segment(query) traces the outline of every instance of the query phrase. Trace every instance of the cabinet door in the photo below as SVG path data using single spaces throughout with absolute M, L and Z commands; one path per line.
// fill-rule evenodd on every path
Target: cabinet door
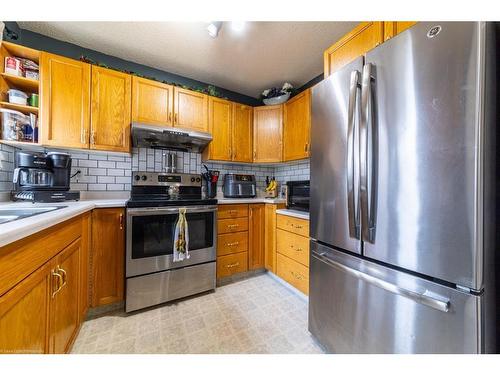
M 90 144 L 90 149 L 124 152 L 130 152 L 131 101 L 131 76 L 126 74 L 109 69 L 93 66 L 92 71 L 91 129 Z
M 89 305 L 90 307 L 90 271 L 89 267 L 90 263 L 91 229 L 91 213 L 87 212 L 82 217 L 81 254 L 81 268 L 80 309 L 80 322 L 84 321 Z
M 264 257 L 265 235 L 264 229 L 265 211 L 265 204 L 251 204 L 249 207 L 249 229 L 248 233 L 249 237 L 248 264 L 248 270 L 264 268 L 265 262 Z
M 416 24 L 416 22 L 414 21 L 384 21 L 384 42 L 404 31 L 412 26 Z
M 253 109 L 252 107 L 237 103 L 233 103 L 233 116 L 232 139 L 232 160 L 239 162 L 252 162 L 253 132 Z
M 123 301 L 124 283 L 125 234 L 124 221 L 124 210 L 121 208 L 110 208 L 108 209 L 94 209 L 92 215 L 92 306 L 95 307 L 111 303 Z
M 311 107 L 311 103 L 310 90 L 308 89 L 299 94 L 293 98 L 284 105 L 284 119 L 283 142 L 283 155 L 284 161 L 303 159 L 309 157 L 310 141 Z
M 208 131 L 208 96 L 204 94 L 176 87 L 174 90 L 174 106 L 175 110 L 174 117 L 174 126 L 184 128 L 206 132 Z
M 41 53 L 41 124 L 40 128 L 42 144 L 49 146 L 59 146 L 71 148 L 89 148 L 90 109 L 90 80 L 91 70 L 90 65 L 79 61 L 47 53 Z
M 33 273 L 4 295 L 0 297 L 0 354 L 44 353 L 48 353 L 48 332 L 49 300 L 51 280 L 50 273 L 52 264 L 50 262 Z
M 231 161 L 232 157 L 231 139 L 232 125 L 232 103 L 225 100 L 212 97 L 209 97 L 209 131 L 212 135 L 213 138 L 209 146 L 209 159 L 214 160 Z
M 276 105 L 274 106 L 268 106 L 254 107 L 254 128 L 253 147 L 254 151 L 253 160 L 255 162 L 282 162 L 282 105 Z
M 81 239 L 79 238 L 61 252 L 57 258 L 57 264 L 54 271 L 60 275 L 60 283 L 51 296 L 50 314 L 51 322 L 50 326 L 51 340 L 51 352 L 56 353 L 65 353 L 69 351 L 79 329 L 80 315 L 79 302 L 80 298 L 81 270 L 80 266 L 81 256 Z
M 276 273 L 276 210 L 286 206 L 283 204 L 276 205 L 274 204 L 265 204 L 265 219 L 264 223 L 265 239 L 264 250 L 265 248 L 264 259 L 264 267 L 269 271 Z
M 174 87 L 166 84 L 134 76 L 132 79 L 132 121 L 142 123 L 169 126 L 173 126 L 173 121 Z
M 333 72 L 352 61 L 356 58 L 363 55 L 370 50 L 382 43 L 384 35 L 383 36 L 384 22 L 362 22 L 354 29 L 343 37 L 324 52 L 324 74 L 326 78 L 328 76 Z

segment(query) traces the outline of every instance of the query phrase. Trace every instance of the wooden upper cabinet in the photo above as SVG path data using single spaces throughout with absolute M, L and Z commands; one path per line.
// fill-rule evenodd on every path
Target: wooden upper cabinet
M 90 109 L 90 100 L 91 68 L 89 64 L 60 56 L 43 52 L 41 56 L 41 137 L 43 145 L 77 148 L 89 148 Z
M 384 42 L 404 31 L 412 26 L 416 24 L 416 22 L 414 21 L 385 21 L 384 24 Z
M 174 106 L 175 110 L 174 115 L 174 126 L 205 132 L 208 132 L 208 96 L 204 94 L 197 92 L 175 87 L 174 94 Z
M 48 336 L 49 302 L 51 287 L 51 266 L 53 265 L 48 262 L 38 270 L 30 275 L 8 292 L 0 297 L 0 354 L 13 354 L 34 353 L 39 354 L 49 352 L 48 347 Z
M 265 220 L 265 204 L 249 204 L 249 227 L 248 236 L 249 240 L 248 261 L 248 270 L 264 268 L 265 264 L 265 230 L 264 226 Z
M 212 135 L 213 139 L 209 145 L 208 150 L 209 155 L 208 158 L 212 160 L 232 161 L 231 135 L 232 131 L 232 113 L 233 107 L 231 102 L 219 98 L 209 97 L 209 131 Z
M 239 162 L 252 162 L 252 149 L 253 127 L 253 109 L 252 107 L 237 103 L 233 103 L 233 116 L 232 139 L 232 160 Z
M 130 75 L 109 69 L 93 66 L 92 69 L 92 92 L 90 149 L 125 152 L 130 152 L 131 103 L 131 91 L 132 81 Z
M 311 99 L 310 90 L 307 89 L 294 97 L 284 104 L 284 119 L 283 142 L 283 157 L 284 161 L 303 159 L 310 157 L 310 138 L 311 116 Z
M 326 78 L 328 76 L 333 72 L 352 61 L 356 58 L 363 55 L 367 52 L 383 42 L 384 32 L 384 22 L 362 22 L 355 28 L 330 47 L 324 52 L 324 74 Z
M 132 79 L 132 121 L 141 123 L 170 126 L 173 126 L 174 108 L 174 87 L 170 85 L 134 76 Z
M 253 162 L 282 162 L 282 132 L 283 134 L 282 114 L 283 110 L 282 105 L 276 105 L 272 106 L 266 106 L 254 107 L 253 152 Z
M 120 208 L 93 209 L 92 219 L 92 306 L 95 307 L 111 303 L 118 302 L 123 300 L 124 287 L 125 249 L 124 209 Z
M 78 239 L 66 248 L 58 255 L 56 268 L 53 270 L 61 276 L 56 277 L 61 280 L 56 284 L 57 288 L 51 293 L 51 321 L 50 325 L 51 339 L 51 352 L 56 353 L 63 353 L 68 352 L 78 332 L 80 315 L 79 302 L 80 297 L 81 267 L 80 265 L 81 239 Z

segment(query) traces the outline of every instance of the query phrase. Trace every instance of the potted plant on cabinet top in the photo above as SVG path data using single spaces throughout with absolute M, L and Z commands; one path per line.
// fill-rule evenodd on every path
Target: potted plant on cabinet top
M 285 82 L 281 88 L 275 88 L 267 89 L 263 91 L 261 96 L 264 104 L 267 105 L 276 105 L 284 103 L 289 99 L 291 94 L 293 90 L 293 86 L 289 83 Z

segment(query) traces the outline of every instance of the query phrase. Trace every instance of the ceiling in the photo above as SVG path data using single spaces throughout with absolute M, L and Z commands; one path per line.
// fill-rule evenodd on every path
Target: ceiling
M 292 83 L 295 87 L 299 87 L 323 72 L 323 51 L 355 26 L 357 22 L 247 22 L 244 29 L 239 32 L 234 31 L 229 22 L 224 22 L 218 37 L 214 39 L 209 36 L 206 28 L 209 23 L 201 22 L 18 22 L 19 27 L 117 57 L 211 84 L 254 97 L 258 97 L 263 90 L 270 87 L 280 86 L 286 81 Z

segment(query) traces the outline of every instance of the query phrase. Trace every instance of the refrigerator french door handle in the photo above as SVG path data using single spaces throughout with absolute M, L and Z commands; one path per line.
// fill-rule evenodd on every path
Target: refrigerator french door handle
M 375 179 L 373 157 L 374 141 L 373 143 L 374 132 L 373 123 L 374 119 L 372 86 L 375 80 L 372 73 L 372 64 L 368 63 L 363 66 L 361 97 L 360 145 L 360 189 L 361 211 L 361 217 L 362 239 L 371 243 L 375 242 L 374 204 L 375 194 Z M 371 152 L 368 151 L 369 141 L 371 145 Z M 370 181 L 367 180 L 370 175 Z M 371 139 L 368 138 L 371 134 Z
M 328 265 L 329 266 L 351 275 L 365 282 L 389 292 L 412 300 L 417 303 L 422 304 L 437 310 L 444 312 L 449 312 L 451 305 L 449 298 L 432 293 L 432 295 L 427 290 L 423 293 L 416 292 L 375 277 L 337 262 L 327 257 L 325 252 L 319 253 L 315 251 L 312 251 L 312 256 Z
M 355 138 L 354 134 L 355 130 L 355 121 L 356 111 L 358 107 L 357 98 L 358 89 L 360 88 L 359 76 L 361 76 L 357 70 L 351 72 L 348 108 L 347 145 L 347 192 L 349 232 L 350 237 L 358 239 L 360 238 L 360 228 L 359 217 L 357 207 L 360 206 L 355 203 L 356 196 L 355 191 L 354 166 L 355 162 L 354 147 Z

